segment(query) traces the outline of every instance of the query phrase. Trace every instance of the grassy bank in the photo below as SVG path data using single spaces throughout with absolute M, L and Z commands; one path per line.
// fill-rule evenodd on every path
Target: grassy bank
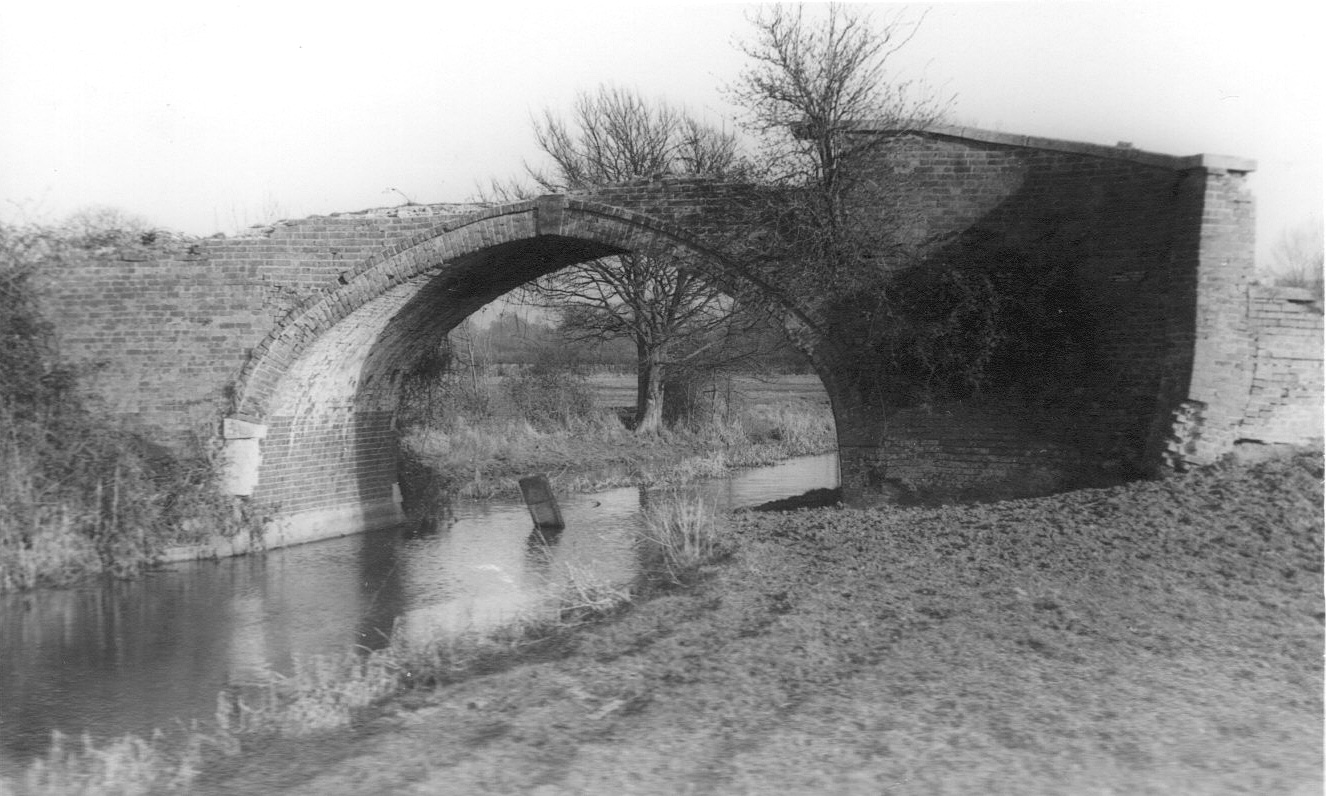
M 179 456 L 150 445 L 113 420 L 66 399 L 54 411 L 34 412 L 0 402 L 0 592 L 70 584 L 96 576 L 131 577 L 152 565 L 159 553 L 171 546 L 196 543 L 215 534 L 230 535 L 249 532 L 253 524 L 218 487 L 214 466 L 200 450 L 193 455 Z
M 428 475 L 429 483 L 467 499 L 519 494 L 517 479 L 533 472 L 547 472 L 557 492 L 581 492 L 619 486 L 661 486 L 720 476 L 737 467 L 763 466 L 792 457 L 832 451 L 836 445 L 832 415 L 816 380 L 807 389 L 807 377 L 790 377 L 762 382 L 750 379 L 726 398 L 721 412 L 709 412 L 691 422 L 680 422 L 659 435 L 636 435 L 624 424 L 613 402 L 622 400 L 621 377 L 599 376 L 588 379 L 558 378 L 540 393 L 547 397 L 544 406 L 529 406 L 530 391 L 522 377 L 488 379 L 477 388 L 461 384 L 442 410 L 430 412 L 412 424 L 401 440 L 407 457 Z

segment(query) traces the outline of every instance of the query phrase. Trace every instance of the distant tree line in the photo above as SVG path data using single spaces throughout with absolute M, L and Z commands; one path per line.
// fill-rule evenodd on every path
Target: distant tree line
M 1326 274 L 1326 248 L 1323 244 L 1323 221 L 1319 215 L 1310 217 L 1283 231 L 1272 249 L 1268 271 L 1270 280 L 1278 285 L 1308 289 L 1320 303 L 1326 293 L 1323 288 L 1323 280 Z
M 606 371 L 633 374 L 637 366 L 637 350 L 629 339 L 622 337 L 598 340 L 582 338 L 564 328 L 555 315 L 544 321 L 512 310 L 504 313 L 483 326 L 467 320 L 448 335 L 447 350 L 452 360 L 451 371 L 462 374 L 472 365 L 487 374 L 506 366 L 521 367 L 554 364 L 568 371 Z M 753 351 L 749 356 L 742 356 L 739 371 L 767 373 L 809 373 L 809 364 L 803 355 L 790 344 L 779 330 L 768 324 L 747 329 L 741 347 Z

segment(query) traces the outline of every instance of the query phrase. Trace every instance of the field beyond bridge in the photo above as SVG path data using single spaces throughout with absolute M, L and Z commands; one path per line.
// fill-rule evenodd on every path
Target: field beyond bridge
M 408 460 L 430 471 L 427 480 L 449 494 L 470 498 L 520 494 L 516 480 L 532 473 L 547 473 L 556 492 L 586 492 L 622 485 L 662 487 L 726 474 L 731 468 L 768 465 L 791 457 L 831 452 L 835 449 L 834 422 L 822 383 L 812 374 L 730 375 L 709 384 L 704 395 L 695 396 L 692 416 L 676 418 L 662 434 L 636 435 L 628 427 L 636 394 L 635 376 L 604 371 L 583 377 L 562 373 L 534 375 L 517 372 L 505 375 L 450 379 L 445 393 L 434 409 L 412 402 L 406 411 L 413 413 L 402 442 Z

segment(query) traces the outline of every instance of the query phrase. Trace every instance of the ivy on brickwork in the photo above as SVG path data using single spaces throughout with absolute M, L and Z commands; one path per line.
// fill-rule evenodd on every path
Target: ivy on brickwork
M 866 226 L 838 229 L 797 241 L 808 226 L 776 219 L 770 224 L 766 214 L 752 247 L 780 253 L 762 258 L 770 278 L 802 302 L 820 325 L 819 337 L 848 346 L 855 353 L 834 367 L 852 382 L 870 404 L 894 408 L 973 398 L 1015 398 L 1036 403 L 1062 401 L 1080 386 L 1095 357 L 1096 334 L 1074 273 L 1084 258 L 1082 236 L 1049 220 L 1013 234 L 974 228 L 943 242 L 901 243 L 889 233 L 900 226 L 896 221 L 883 230 Z
M 0 225 L 0 475 L 0 592 L 43 585 L 57 585 L 94 573 L 130 574 L 147 565 L 166 544 L 189 540 L 197 534 L 238 532 L 243 522 L 215 488 L 212 464 L 199 453 L 184 456 L 170 455 L 89 402 L 77 387 L 84 373 L 61 358 L 56 346 L 54 325 L 41 312 L 42 284 L 54 269 L 75 267 L 73 252 L 139 238 L 138 233 L 119 234 L 113 229 L 81 235 L 69 228 Z
M 1072 276 L 1080 257 L 1077 243 L 1052 228 L 1023 243 L 1010 242 L 990 233 L 972 232 L 934 254 L 891 275 L 874 299 L 881 322 L 866 326 L 869 313 L 839 313 L 834 316 L 847 324 L 840 332 L 861 339 L 875 355 L 870 383 L 885 385 L 897 405 L 979 397 L 1012 397 L 1037 402 L 1058 398 L 1069 385 L 1079 384 L 1092 359 L 1094 337 Z
M 20 226 L 0 225 L 0 401 L 16 418 L 25 419 L 59 412 L 68 404 L 74 377 L 73 371 L 59 361 L 54 340 L 54 328 L 40 311 L 40 283 L 49 269 L 63 267 L 72 243 L 54 230 L 30 225 Z

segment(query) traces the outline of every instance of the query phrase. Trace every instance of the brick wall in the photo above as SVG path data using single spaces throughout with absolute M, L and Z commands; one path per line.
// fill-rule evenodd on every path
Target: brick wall
M 174 439 L 196 432 L 215 434 L 220 415 L 228 413 L 238 378 L 258 345 L 277 327 L 337 286 L 356 265 L 390 244 L 455 217 L 465 206 L 446 205 L 429 208 L 406 208 L 284 222 L 231 238 L 183 239 L 86 253 L 50 275 L 44 290 L 45 312 L 56 322 L 62 354 L 86 368 L 90 395 L 133 424 Z
M 1168 454 L 1173 465 L 1211 463 L 1232 449 L 1250 389 L 1255 346 L 1250 327 L 1249 307 L 1253 268 L 1253 206 L 1241 173 L 1215 168 L 1190 176 L 1191 195 L 1182 250 L 1184 261 L 1193 265 L 1181 272 L 1183 279 L 1191 281 L 1195 297 L 1191 330 L 1180 329 L 1181 341 L 1192 349 L 1187 393 L 1177 411 L 1190 418 L 1200 418 L 1197 424 L 1185 423 L 1183 432 L 1172 434 Z
M 245 360 L 248 348 L 270 327 L 274 316 L 265 304 L 264 290 L 251 265 L 235 261 L 219 262 L 207 256 L 204 243 L 108 252 L 66 265 L 52 276 L 44 296 L 45 310 L 58 327 L 60 349 L 67 359 L 82 366 L 89 392 L 94 399 L 135 426 L 178 439 L 194 432 L 211 434 L 225 401 L 225 391 Z
M 402 379 L 413 365 L 437 346 L 451 328 L 488 301 L 544 273 L 574 262 L 624 251 L 654 251 L 678 241 L 678 231 L 635 213 L 562 198 L 521 203 L 470 215 L 460 224 L 445 222 L 387 247 L 342 276 L 317 299 L 286 315 L 256 348 L 236 380 L 233 416 L 267 426 L 255 500 L 280 506 L 280 514 L 323 518 L 346 502 L 380 506 L 395 496 L 396 444 L 388 422 L 398 400 Z M 378 511 L 383 520 L 394 519 L 389 512 Z
M 874 446 L 848 448 L 852 466 L 845 466 L 844 487 L 861 495 L 879 495 L 883 500 L 934 499 L 943 500 L 1040 495 L 1101 481 L 1104 475 L 1121 473 L 1119 462 L 1110 462 L 1102 469 L 1100 460 L 1086 457 L 1074 417 L 1052 415 L 1042 408 L 1012 402 L 992 401 L 981 404 L 948 403 L 902 410 L 889 416 L 887 436 Z
M 1323 436 L 1323 318 L 1321 306 L 1308 291 L 1295 288 L 1258 287 L 1252 290 L 1249 322 L 1255 353 L 1252 358 L 1246 403 L 1240 414 L 1236 441 L 1253 441 L 1265 444 L 1302 444 L 1321 440 Z
M 905 136 L 876 163 L 880 176 L 900 202 L 883 213 L 901 221 L 911 243 L 941 248 L 955 236 L 980 233 L 1017 248 L 1049 233 L 1074 243 L 1074 283 L 1081 308 L 1080 324 L 1091 330 L 1096 352 L 1088 375 L 1063 382 L 1051 405 L 1013 404 L 992 415 L 984 405 L 948 406 L 941 413 L 904 411 L 850 430 L 841 446 L 857 448 L 862 480 L 941 481 L 960 471 L 970 483 L 1006 480 L 1014 492 L 1020 479 L 1027 494 L 1044 491 L 1041 482 L 1074 483 L 1094 464 L 1103 478 L 1111 471 L 1148 472 L 1166 464 L 1181 466 L 1209 461 L 1231 447 L 1249 387 L 1253 351 L 1246 310 L 1252 251 L 1252 205 L 1243 180 L 1253 164 L 1239 159 L 1203 156 L 1175 158 L 1132 150 L 949 128 Z M 1008 460 L 1020 457 L 1041 475 L 1030 479 Z M 946 417 L 963 430 L 955 436 L 934 418 Z M 925 456 L 910 455 L 922 439 Z
M 397 461 L 396 437 L 392 412 L 370 411 L 348 411 L 343 414 L 328 412 L 317 418 L 317 422 L 287 415 L 270 417 L 263 447 L 263 479 L 256 496 L 278 507 L 282 513 L 295 514 L 328 510 L 349 503 L 380 504 L 392 501 Z

